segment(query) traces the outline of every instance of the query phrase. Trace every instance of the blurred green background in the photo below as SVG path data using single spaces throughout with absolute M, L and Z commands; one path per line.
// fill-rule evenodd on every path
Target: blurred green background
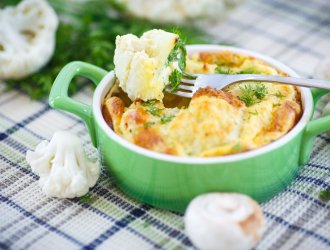
M 35 99 L 43 98 L 48 96 L 53 82 L 61 68 L 70 61 L 78 60 L 87 62 L 109 70 L 114 69 L 113 60 L 115 45 L 115 36 L 130 33 L 140 35 L 144 32 L 151 29 L 158 28 L 178 33 L 187 44 L 198 43 L 207 43 L 211 42 L 211 38 L 200 30 L 191 26 L 175 24 L 157 24 L 146 20 L 134 18 L 125 11 L 125 6 L 114 0 L 74 0 L 70 1 L 62 0 L 50 0 L 49 2 L 54 8 L 60 18 L 60 24 L 57 31 L 56 42 L 56 48 L 53 56 L 47 65 L 38 72 L 33 74 L 27 78 L 19 80 L 12 80 L 6 81 L 8 89 L 19 89 Z M 15 5 L 21 1 L 18 0 L 1 0 L 0 4 L 0 8 L 11 5 Z M 71 84 L 71 93 L 76 92 L 80 84 Z

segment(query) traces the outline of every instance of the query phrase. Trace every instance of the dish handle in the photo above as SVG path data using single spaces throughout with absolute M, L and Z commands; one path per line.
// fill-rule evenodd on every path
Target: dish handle
M 68 63 L 59 73 L 54 82 L 50 93 L 49 100 L 49 104 L 52 108 L 63 110 L 76 115 L 82 119 L 85 123 L 89 131 L 92 143 L 96 147 L 96 135 L 94 125 L 93 117 L 92 106 L 83 103 L 75 100 L 69 97 L 68 94 L 69 85 L 70 85 L 74 77 L 79 76 L 83 76 L 90 80 L 96 85 L 100 84 L 99 83 L 107 73 L 107 71 L 94 65 L 78 61 L 73 61 L 75 62 Z
M 303 135 L 301 147 L 300 158 L 300 163 L 301 165 L 305 165 L 308 161 L 312 152 L 313 142 L 314 137 L 322 133 L 330 130 L 330 115 L 326 115 L 328 116 L 321 117 L 317 119 L 309 121 L 306 126 L 306 128 Z M 326 94 L 330 93 L 330 92 L 325 90 L 319 89 L 311 89 L 312 94 L 313 98 L 314 108 L 315 109 L 317 103 L 322 96 Z

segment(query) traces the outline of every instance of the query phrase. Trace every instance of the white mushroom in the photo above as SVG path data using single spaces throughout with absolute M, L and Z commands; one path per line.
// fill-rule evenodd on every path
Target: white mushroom
M 57 131 L 54 134 L 50 142 L 44 141 L 37 145 L 35 151 L 27 151 L 26 158 L 32 169 L 32 171 L 40 176 L 39 183 L 44 193 L 48 196 L 62 198 L 70 198 L 84 196 L 89 190 L 89 188 L 94 186 L 100 174 L 100 164 L 89 160 L 84 153 L 82 141 L 77 136 L 65 131 Z
M 54 52 L 55 44 L 56 30 L 58 26 L 58 18 L 55 12 L 49 4 L 44 0 L 24 0 L 15 7 L 7 7 L 3 9 L 0 9 L 0 79 L 18 79 L 23 78 L 37 71 L 48 62 Z
M 234 193 L 209 193 L 197 197 L 191 201 L 186 211 L 184 219 L 186 233 L 190 239 L 198 248 L 206 250 L 244 250 L 253 248 L 260 239 L 264 228 L 264 219 L 262 211 L 259 204 L 246 195 Z

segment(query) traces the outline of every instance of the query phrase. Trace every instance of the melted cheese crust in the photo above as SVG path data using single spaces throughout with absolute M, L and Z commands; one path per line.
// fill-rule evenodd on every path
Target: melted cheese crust
M 233 84 L 223 91 L 214 89 L 210 87 L 198 90 L 194 95 L 187 108 L 166 108 L 162 102 L 156 100 L 147 102 L 137 100 L 126 108 L 123 101 L 118 96 L 109 96 L 105 99 L 103 107 L 103 115 L 109 125 L 114 131 L 127 140 L 142 147 L 162 153 L 183 156 L 208 157 L 232 154 L 251 150 L 268 144 L 286 134 L 297 122 L 301 115 L 302 111 L 299 91 L 293 86 L 267 82 L 263 83 L 267 89 L 267 94 L 263 99 L 248 107 L 239 98 L 242 94 L 242 86 L 248 84 L 254 85 L 259 83 L 241 83 Z M 276 75 L 286 75 L 259 60 L 246 56 L 226 51 L 211 53 L 199 53 L 188 58 L 186 71 L 194 73 L 213 73 L 217 67 L 235 73 L 245 71 Z

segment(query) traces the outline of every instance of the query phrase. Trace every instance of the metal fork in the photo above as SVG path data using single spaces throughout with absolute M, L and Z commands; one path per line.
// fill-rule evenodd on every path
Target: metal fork
M 176 95 L 184 97 L 191 98 L 196 91 L 200 88 L 203 88 L 208 86 L 212 87 L 216 89 L 222 89 L 234 83 L 241 82 L 247 82 L 251 81 L 256 82 L 273 82 L 298 86 L 305 87 L 322 88 L 320 89 L 330 90 L 330 81 L 325 80 L 311 79 L 293 77 L 275 76 L 269 75 L 247 74 L 232 75 L 218 74 L 184 74 L 184 76 L 181 80 L 181 83 L 175 91 L 171 92 L 171 89 L 167 86 L 166 91 Z

